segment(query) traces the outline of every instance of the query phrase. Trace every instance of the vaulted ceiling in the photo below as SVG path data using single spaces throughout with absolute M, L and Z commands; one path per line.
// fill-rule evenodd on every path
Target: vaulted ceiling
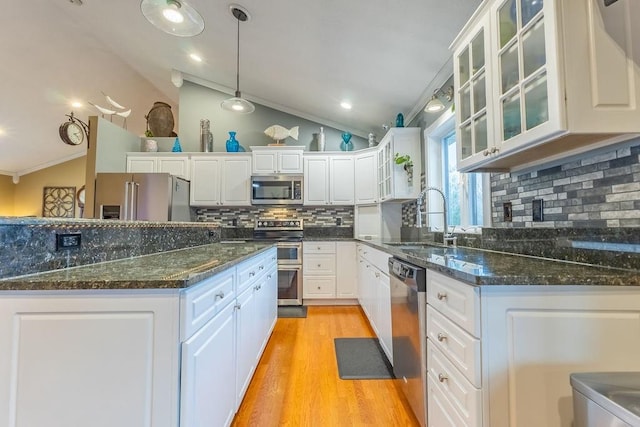
M 0 173 L 17 175 L 84 154 L 87 144 L 76 147 L 63 144 L 58 136 L 58 128 L 72 109 L 82 120 L 100 113 L 86 101 L 107 107 L 103 92 L 133 110 L 126 123 L 131 132 L 141 133 L 144 129 L 144 116 L 151 105 L 148 101 L 163 97 L 177 106 L 178 90 L 170 81 L 171 69 L 210 83 L 214 87 L 233 94 L 236 82 L 236 21 L 229 11 L 230 3 L 217 0 L 191 0 L 191 4 L 204 18 L 206 30 L 193 38 L 180 38 L 162 32 L 150 24 L 140 12 L 140 0 L 30 0 L 6 3 L 0 16 L 2 61 L 0 67 Z M 250 12 L 250 20 L 240 26 L 240 86 L 243 96 L 254 101 L 348 129 L 360 135 L 380 130 L 383 123 L 392 123 L 397 113 L 402 111 L 407 117 L 420 110 L 432 93 L 453 71 L 443 66 L 450 60 L 449 45 L 481 0 L 355 0 L 347 1 L 325 0 L 270 1 L 246 0 L 240 4 Z M 349 100 L 354 107 L 349 111 L 339 108 L 342 100 Z M 188 56 L 195 52 L 204 59 L 196 64 Z M 70 107 L 72 99 L 86 103 L 81 107 Z

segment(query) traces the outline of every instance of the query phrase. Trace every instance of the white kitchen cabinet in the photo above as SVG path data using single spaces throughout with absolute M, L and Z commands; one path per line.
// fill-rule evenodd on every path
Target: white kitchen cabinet
M 631 41 L 640 38 L 640 28 L 628 18 L 640 14 L 640 5 L 630 0 L 622 0 L 607 8 L 601 0 L 569 1 L 550 0 L 543 2 L 505 0 L 484 1 L 452 45 L 454 60 L 455 101 L 457 108 L 457 137 L 463 148 L 459 151 L 458 166 L 463 171 L 522 168 L 629 139 L 640 130 L 640 70 L 637 66 L 640 54 Z M 487 102 L 486 111 L 480 103 L 484 98 Z M 485 149 L 483 136 L 486 132 L 488 139 Z
M 230 426 L 237 408 L 236 391 L 236 334 L 234 317 L 235 303 L 227 305 L 208 323 L 182 344 L 182 360 L 181 381 L 183 385 L 181 392 L 181 426 Z
M 236 387 L 235 393 L 236 397 L 236 405 L 239 406 L 248 387 L 253 373 L 256 367 L 256 357 L 258 342 L 258 325 L 256 313 L 257 307 L 256 290 L 253 285 L 239 294 L 236 304 L 236 320 L 237 354 Z
M 253 162 L 252 173 L 256 175 L 273 174 L 279 173 L 288 174 L 303 174 L 303 146 L 267 147 L 269 146 L 251 146 Z
M 178 291 L 159 290 L 136 293 L 124 291 L 101 292 L 97 291 L 57 292 L 48 291 L 4 292 L 0 297 L 0 381 L 0 426 L 32 426 L 65 427 L 71 426 L 174 427 L 178 424 L 179 404 L 178 384 L 179 380 Z
M 573 422 L 572 392 L 568 377 L 572 372 L 606 371 L 640 371 L 640 362 L 636 356 L 640 349 L 640 288 L 617 286 L 602 287 L 586 286 L 473 286 L 431 270 L 427 270 L 427 356 L 429 399 L 429 425 L 483 426 L 500 427 L 514 426 L 525 427 L 543 426 L 554 427 L 570 427 Z
M 377 155 L 377 147 L 360 151 L 355 155 L 354 162 L 355 177 L 354 188 L 354 202 L 356 205 L 365 204 L 373 204 L 378 202 Z
M 304 157 L 304 205 L 354 205 L 354 181 L 355 177 L 353 154 L 348 154 L 323 155 L 309 154 Z
M 384 204 L 362 205 L 356 205 L 354 209 L 354 233 L 356 238 L 364 240 L 379 239 L 385 240 L 390 239 L 400 239 L 400 231 L 403 223 L 402 218 L 402 203 L 382 203 Z
M 354 241 L 347 242 L 336 242 L 336 298 L 349 298 L 353 299 L 357 298 L 357 294 L 358 290 L 357 286 L 356 245 Z
M 422 173 L 422 160 L 420 148 L 420 128 L 391 128 L 379 143 L 378 148 L 378 173 L 377 171 L 379 201 L 383 202 L 393 200 L 398 201 L 417 198 L 420 192 L 420 177 Z M 413 172 L 411 181 L 401 165 L 396 165 L 394 159 L 396 155 L 404 156 L 409 155 L 413 163 Z
M 126 171 L 133 173 L 164 172 L 189 180 L 191 180 L 189 156 L 184 154 L 168 153 L 127 153 L 127 162 Z
M 380 344 L 389 360 L 393 362 L 392 341 L 391 308 L 390 279 L 388 273 L 388 259 L 392 255 L 364 244 L 357 244 L 358 272 L 358 295 L 359 301 Z
M 313 241 L 304 241 L 303 246 L 303 297 L 307 304 L 311 300 L 357 299 L 357 279 L 355 242 Z
M 251 201 L 250 183 L 251 179 L 251 156 L 247 154 L 222 155 L 214 154 L 204 154 L 191 156 L 191 166 L 192 178 L 190 188 L 190 205 L 195 206 L 251 206 Z

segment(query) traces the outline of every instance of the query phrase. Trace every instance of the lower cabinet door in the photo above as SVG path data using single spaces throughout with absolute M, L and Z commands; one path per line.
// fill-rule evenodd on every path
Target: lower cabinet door
M 222 311 L 182 344 L 181 404 L 180 421 L 180 427 L 186 427 L 230 426 L 236 410 L 235 385 L 235 347 L 234 304 L 230 303 Z
M 259 320 L 257 309 L 257 291 L 253 285 L 238 296 L 236 306 L 236 333 L 237 341 L 236 352 L 237 360 L 236 393 L 236 405 L 239 406 L 248 387 L 253 373 L 257 364 L 257 360 L 256 355 L 259 351 L 257 323 Z
M 428 426 L 439 427 L 465 427 L 466 425 L 464 420 L 459 416 L 445 396 L 438 388 L 430 373 L 427 376 L 428 414 Z

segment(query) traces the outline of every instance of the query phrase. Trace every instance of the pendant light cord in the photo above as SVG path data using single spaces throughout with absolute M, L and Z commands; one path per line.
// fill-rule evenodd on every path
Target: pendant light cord
M 237 79 L 236 90 L 237 93 L 236 96 L 239 97 L 239 46 L 239 36 L 240 30 L 239 32 L 240 23 L 240 19 L 236 17 L 237 21 L 237 71 L 236 75 Z

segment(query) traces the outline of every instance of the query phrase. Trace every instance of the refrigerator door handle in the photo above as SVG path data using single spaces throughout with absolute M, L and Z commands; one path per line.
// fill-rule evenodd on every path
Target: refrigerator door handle
M 124 206 L 122 214 L 123 216 L 123 220 L 129 220 L 129 210 L 130 184 L 132 184 L 128 181 L 127 180 L 124 184 Z
M 131 198 L 131 215 L 130 219 L 133 220 L 137 220 L 138 215 L 137 211 L 138 201 L 139 183 L 135 182 L 131 182 L 132 189 L 131 193 L 132 197 Z

